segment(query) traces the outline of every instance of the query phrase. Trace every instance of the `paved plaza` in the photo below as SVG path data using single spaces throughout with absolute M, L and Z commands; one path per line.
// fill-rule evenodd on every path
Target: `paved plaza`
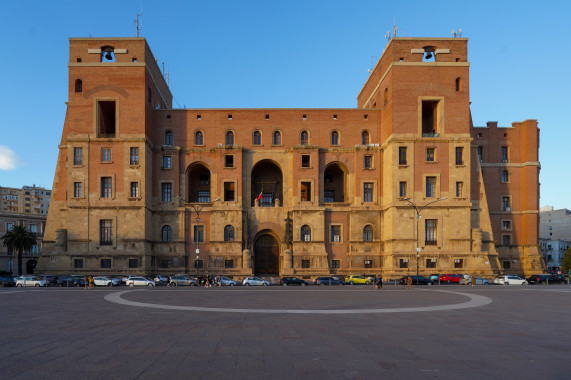
M 522 379 L 562 379 L 571 377 L 571 287 L 564 285 L 540 286 L 419 286 L 407 291 L 403 286 L 390 285 L 379 292 L 371 286 L 308 287 L 156 288 L 134 289 L 126 287 L 88 289 L 78 288 L 0 289 L 2 339 L 0 354 L 0 379 L 295 379 Z

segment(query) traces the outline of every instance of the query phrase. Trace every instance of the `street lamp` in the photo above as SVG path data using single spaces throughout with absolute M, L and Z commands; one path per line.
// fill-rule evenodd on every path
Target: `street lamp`
M 419 209 L 415 203 L 410 200 L 410 198 L 404 198 L 404 200 L 408 202 L 409 205 L 413 206 L 416 213 L 416 279 L 418 285 L 419 267 L 419 257 L 421 249 L 419 245 L 419 222 L 421 218 L 421 213 L 424 208 L 431 204 L 447 199 L 447 197 L 439 198 L 426 204 Z
M 186 206 L 190 206 L 196 213 L 196 223 L 197 229 L 196 233 L 200 232 L 198 228 L 200 219 L 200 212 L 203 208 L 207 206 L 211 206 L 212 204 L 211 202 L 202 204 L 200 203 L 192 203 L 184 199 L 180 196 L 176 197 L 181 200 Z M 199 246 L 200 238 L 195 233 L 196 245 L 196 251 L 195 249 L 196 256 L 195 263 L 195 267 L 198 274 L 198 269 L 197 265 L 199 258 Z M 218 198 L 213 201 L 215 202 L 221 200 Z

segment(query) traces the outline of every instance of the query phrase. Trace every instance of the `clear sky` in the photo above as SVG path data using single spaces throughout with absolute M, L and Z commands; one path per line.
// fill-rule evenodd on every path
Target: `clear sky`
M 281 1 L 192 0 L 180 1 L 103 0 L 91 1 L 73 0 L 31 1 L 1 1 L 0 10 L 1 60 L 2 78 L 0 82 L 0 185 L 14 187 L 37 184 L 51 189 L 66 110 L 67 86 L 68 37 L 135 37 L 134 17 L 142 9 L 142 32 L 158 60 L 170 73 L 170 84 L 176 108 L 356 108 L 356 97 L 387 42 L 384 36 L 392 27 L 395 19 L 401 37 L 450 37 L 452 29 L 462 28 L 462 37 L 469 38 L 471 110 L 475 126 L 484 126 L 487 121 L 498 121 L 501 127 L 527 119 L 538 119 L 540 128 L 541 206 L 551 205 L 557 208 L 571 208 L 571 197 L 567 192 L 571 187 L 569 148 L 571 129 L 568 113 L 571 108 L 571 47 L 568 41 L 571 7 L 569 1 L 415 1 L 397 2 L 375 0 Z

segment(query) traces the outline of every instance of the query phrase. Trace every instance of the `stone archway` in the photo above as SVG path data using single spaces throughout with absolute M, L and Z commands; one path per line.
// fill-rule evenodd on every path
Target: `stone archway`
M 254 273 L 257 275 L 272 275 L 279 276 L 279 244 L 275 237 L 268 233 L 264 233 L 255 239 L 254 244 Z
M 26 267 L 26 274 L 34 274 L 34 270 L 37 264 L 37 260 L 33 259 L 28 261 L 27 260 Z

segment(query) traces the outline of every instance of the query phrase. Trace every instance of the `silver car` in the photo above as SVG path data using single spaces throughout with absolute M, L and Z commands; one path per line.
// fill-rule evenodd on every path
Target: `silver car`
M 45 280 L 39 277 L 35 276 L 29 276 L 25 275 L 20 277 L 19 277 L 17 281 L 16 282 L 16 286 L 19 287 L 26 287 L 30 286 L 37 287 L 43 287 L 47 286 Z
M 129 287 L 138 286 L 145 286 L 154 287 L 155 285 L 154 281 L 149 280 L 143 277 L 131 276 L 126 281 L 126 285 L 131 286 Z
M 270 282 L 266 280 L 264 280 L 258 277 L 247 277 L 247 278 L 243 280 L 243 285 L 246 286 L 269 286 L 270 284 Z

